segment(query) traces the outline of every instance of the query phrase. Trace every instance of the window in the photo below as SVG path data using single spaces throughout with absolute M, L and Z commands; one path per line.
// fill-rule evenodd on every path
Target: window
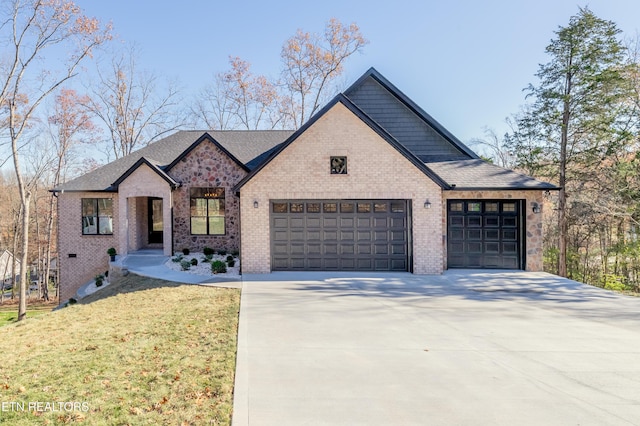
M 289 205 L 290 211 L 292 213 L 303 213 L 304 211 L 304 203 L 290 203 L 290 207 Z
M 113 235 L 113 200 L 109 198 L 90 198 L 81 200 L 82 208 L 82 235 Z
M 479 202 L 468 202 L 467 205 L 467 211 L 470 212 L 481 212 L 481 203 Z
M 288 211 L 288 203 L 273 203 L 273 212 L 276 213 L 287 213 Z
M 354 211 L 354 204 L 352 203 L 345 202 L 341 203 L 341 212 L 344 213 L 353 213 Z
M 330 174 L 347 174 L 347 156 L 331 156 L 330 159 Z
M 516 212 L 516 203 L 511 203 L 503 203 L 503 212 L 507 212 L 512 213 Z
M 307 203 L 307 212 L 310 213 L 320 213 L 321 210 L 320 203 Z
M 224 188 L 190 188 L 191 232 L 192 235 L 225 235 L 225 192 Z
M 323 203 L 323 211 L 326 213 L 336 213 L 337 211 L 337 203 Z

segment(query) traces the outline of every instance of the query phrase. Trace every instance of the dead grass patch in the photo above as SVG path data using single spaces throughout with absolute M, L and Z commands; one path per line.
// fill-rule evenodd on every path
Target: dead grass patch
M 117 286 L 110 286 L 67 308 L 0 329 L 0 353 L 10 354 L 0 366 L 0 403 L 23 403 L 25 411 L 17 409 L 3 410 L 0 414 L 0 422 L 15 425 L 82 423 L 87 424 L 229 424 L 231 419 L 240 290 L 178 284 L 130 275 Z M 28 410 L 28 403 L 48 402 L 63 410 Z

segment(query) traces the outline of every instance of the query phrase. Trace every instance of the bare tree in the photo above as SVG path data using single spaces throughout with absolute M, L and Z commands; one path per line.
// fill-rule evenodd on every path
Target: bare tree
M 281 98 L 278 93 L 277 87 L 268 80 L 265 76 L 252 74 L 249 63 L 237 57 L 229 57 L 230 70 L 215 75 L 213 85 L 203 89 L 191 111 L 211 129 L 239 129 L 254 130 L 264 128 L 272 129 L 284 126 L 284 116 L 281 110 Z
M 84 105 L 105 127 L 109 136 L 110 151 L 117 158 L 125 156 L 136 150 L 145 146 L 166 134 L 179 128 L 182 124 L 175 111 L 179 101 L 178 89 L 170 82 L 161 90 L 158 86 L 158 79 L 154 74 L 138 71 L 136 61 L 137 53 L 135 47 L 130 47 L 125 53 L 117 54 L 106 70 L 98 70 L 98 84 L 92 83 L 90 98 Z
M 311 33 L 298 30 L 296 34 L 285 42 L 282 48 L 281 57 L 283 65 L 282 78 L 285 89 L 287 93 L 286 111 L 295 125 L 298 128 L 321 107 L 329 97 L 335 93 L 332 83 L 344 72 L 344 62 L 355 53 L 360 51 L 368 42 L 361 33 L 358 26 L 354 23 L 346 26 L 337 19 L 333 17 L 325 26 L 324 34 Z
M 89 97 L 80 95 L 73 89 L 61 89 L 55 98 L 54 110 L 48 121 L 52 144 L 55 151 L 50 187 L 56 187 L 65 181 L 67 172 L 71 162 L 71 157 L 74 146 L 78 144 L 84 135 L 84 141 L 92 142 L 92 136 L 97 131 L 86 109 L 81 106 L 89 102 Z M 56 211 L 56 199 L 55 194 L 50 194 L 49 199 L 46 227 L 46 242 L 43 263 L 43 282 L 41 282 L 42 296 L 45 300 L 49 300 L 48 291 L 48 282 L 50 274 L 52 248 Z
M 501 137 L 492 129 L 484 128 L 485 138 L 478 138 L 471 140 L 470 145 L 480 148 L 480 149 L 493 163 L 506 168 L 514 168 L 516 164 L 514 153 L 509 148 L 506 144 L 505 140 L 508 136 Z
M 356 24 L 344 25 L 334 18 L 327 23 L 323 34 L 310 33 L 300 30 L 285 42 L 281 50 L 282 68 L 280 80 L 270 79 L 261 75 L 255 75 L 251 72 L 249 63 L 237 57 L 230 57 L 230 70 L 215 75 L 213 84 L 203 89 L 191 110 L 197 121 L 202 122 L 211 129 L 267 129 L 299 127 L 332 96 L 336 94 L 338 80 L 344 71 L 344 63 L 351 55 L 362 50 L 368 42 L 362 35 Z
M 79 7 L 69 0 L 12 0 L 3 3 L 1 12 L 0 42 L 4 45 L 5 59 L 0 70 L 0 106 L 5 131 L 9 136 L 13 164 L 17 180 L 21 206 L 22 230 L 20 285 L 20 300 L 18 312 L 18 321 L 26 317 L 26 291 L 28 258 L 31 193 L 25 181 L 19 148 L 23 137 L 32 124 L 35 113 L 44 100 L 63 84 L 76 75 L 78 66 L 90 56 L 92 49 L 110 39 L 110 28 L 101 26 L 97 20 L 83 15 Z M 42 59 L 46 52 L 52 53 L 45 63 Z M 63 59 L 56 62 L 56 56 L 61 50 Z

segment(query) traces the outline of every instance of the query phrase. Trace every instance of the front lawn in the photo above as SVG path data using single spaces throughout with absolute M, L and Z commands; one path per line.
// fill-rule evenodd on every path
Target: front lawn
M 103 425 L 148 424 L 229 424 L 231 419 L 240 290 L 186 285 L 130 275 L 116 286 L 112 285 L 88 297 L 80 303 L 49 314 L 0 328 L 0 352 L 3 356 L 0 372 L 0 423 L 15 425 L 82 423 Z
M 17 321 L 18 314 L 18 308 L 17 303 L 0 305 L 0 327 Z M 50 312 L 56 306 L 52 303 L 45 304 L 39 302 L 33 305 L 30 300 L 27 305 L 27 318 L 30 318 Z

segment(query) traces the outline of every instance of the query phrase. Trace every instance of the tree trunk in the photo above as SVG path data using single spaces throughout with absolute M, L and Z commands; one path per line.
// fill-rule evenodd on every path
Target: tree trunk
M 43 296 L 44 300 L 49 301 L 48 287 L 51 268 L 50 269 L 51 261 L 51 246 L 53 234 L 54 218 L 55 197 L 52 193 L 50 200 L 49 207 L 49 212 L 47 223 L 47 243 L 45 257 L 44 281 L 43 288 Z
M 567 152 L 569 124 L 571 113 L 570 114 L 571 79 L 572 75 L 568 72 L 566 76 L 565 87 L 565 95 L 563 103 L 563 107 L 559 167 L 559 180 L 558 211 L 559 233 L 559 239 L 558 246 L 559 250 L 558 269 L 558 275 L 562 277 L 567 277 L 567 243 L 568 225 L 566 211 L 566 182 L 567 160 Z
M 23 211 L 22 220 L 22 247 L 21 258 L 20 281 L 19 307 L 17 320 L 20 321 L 26 318 L 26 290 L 28 286 L 28 266 L 29 224 L 30 201 L 31 195 L 29 191 L 22 187 L 22 177 L 18 178 L 21 195 Z

